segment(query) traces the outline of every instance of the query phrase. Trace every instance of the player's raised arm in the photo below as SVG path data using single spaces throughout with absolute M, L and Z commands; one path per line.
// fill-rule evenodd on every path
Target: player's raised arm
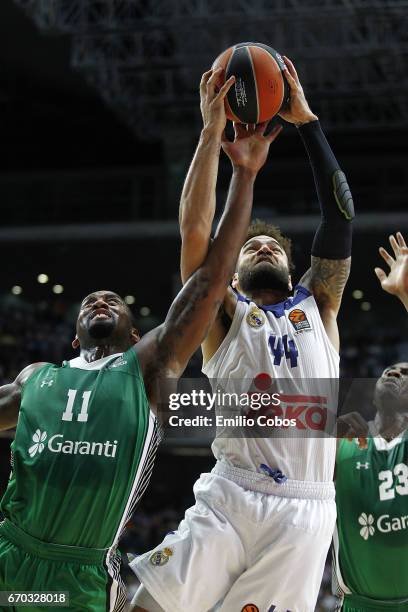
M 301 285 L 306 285 L 314 294 L 326 330 L 334 346 L 339 349 L 339 338 L 336 320 L 341 302 L 343 291 L 349 275 L 351 260 L 352 228 L 351 222 L 354 216 L 354 210 L 352 198 L 344 173 L 342 172 L 322 130 L 317 116 L 312 113 L 307 102 L 295 68 L 289 58 L 284 58 L 287 68 L 285 74 L 291 90 L 290 108 L 280 113 L 284 119 L 296 125 L 306 148 L 312 168 L 321 210 L 321 222 L 315 236 L 312 248 L 311 267 L 301 281 Z
M 205 337 L 219 309 L 235 269 L 235 264 L 249 225 L 253 198 L 253 188 L 257 172 L 243 167 L 236 167 L 233 173 L 224 213 L 221 219 L 214 239 L 202 264 L 189 279 L 175 299 L 163 324 L 145 336 L 136 346 L 137 351 L 142 367 L 149 399 L 154 403 L 154 394 L 155 382 L 159 376 L 179 377 L 184 370 L 190 357 L 197 349 Z
M 17 423 L 20 406 L 22 386 L 33 372 L 43 365 L 43 363 L 34 363 L 23 369 L 12 383 L 4 385 L 0 387 L 0 430 L 6 430 L 15 427 Z
M 380 247 L 379 252 L 382 257 L 389 267 L 388 274 L 378 267 L 375 268 L 375 273 L 380 281 L 382 289 L 388 293 L 397 296 L 408 312 L 408 248 L 401 232 L 397 232 L 396 235 L 390 235 L 389 240 L 394 256 L 390 255 L 384 247 Z
M 270 145 L 282 130 L 281 126 L 277 126 L 265 137 L 266 124 L 255 126 L 234 125 L 235 137 L 233 142 L 226 140 L 224 132 L 226 121 L 224 98 L 234 81 L 232 76 L 217 94 L 217 84 L 221 78 L 222 70 L 204 72 L 200 86 L 200 105 L 203 121 L 203 128 L 197 148 L 186 178 L 182 192 L 179 217 L 182 242 L 181 257 L 180 263 L 182 282 L 185 283 L 204 261 L 210 248 L 211 234 L 216 202 L 216 185 L 221 144 L 231 161 L 234 174 L 246 171 L 250 174 L 257 173 L 266 161 Z M 204 361 L 208 360 L 217 349 L 228 330 L 224 322 L 233 318 L 236 301 L 235 294 L 231 291 L 226 292 L 223 305 L 207 334 L 202 346 Z
M 203 74 L 200 85 L 200 106 L 203 122 L 203 127 L 200 135 L 199 142 L 184 183 L 180 202 L 179 219 L 182 242 L 180 266 L 182 282 L 185 283 L 191 275 L 203 262 L 208 251 L 216 203 L 216 186 L 222 135 L 226 124 L 226 117 L 224 105 L 224 98 L 234 81 L 234 77 L 230 78 L 218 92 L 217 85 L 222 77 L 222 69 L 210 70 Z
M 281 126 L 276 126 L 267 137 L 263 137 L 266 125 L 261 123 L 258 127 L 235 125 L 235 142 L 227 141 L 224 134 L 226 123 L 226 116 L 224 102 L 225 97 L 234 82 L 234 77 L 230 78 L 219 91 L 217 85 L 222 77 L 222 69 L 211 70 L 203 74 L 200 85 L 200 106 L 203 123 L 198 145 L 185 180 L 180 201 L 179 219 L 182 244 L 180 265 L 182 282 L 185 283 L 191 275 L 204 261 L 210 244 L 211 234 L 216 205 L 216 186 L 221 145 L 230 158 L 233 165 L 257 170 L 263 165 L 267 155 L 270 143 L 274 140 L 281 130 Z

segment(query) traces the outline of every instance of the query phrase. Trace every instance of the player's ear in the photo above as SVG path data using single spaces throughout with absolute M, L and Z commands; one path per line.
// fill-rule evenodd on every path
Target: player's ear
M 140 336 L 139 332 L 136 328 L 132 328 L 131 331 L 131 339 L 133 344 L 135 344 L 140 341 Z
M 239 281 L 238 273 L 236 272 L 233 277 L 231 284 L 234 289 L 236 289 L 237 286 Z
M 78 349 L 80 347 L 80 343 L 77 334 L 72 342 L 72 345 L 73 349 Z
M 292 279 L 291 275 L 289 275 L 288 281 L 288 285 L 289 291 L 292 291 L 293 290 Z

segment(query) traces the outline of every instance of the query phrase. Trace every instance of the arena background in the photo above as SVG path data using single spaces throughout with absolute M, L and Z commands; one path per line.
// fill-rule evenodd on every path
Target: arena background
M 372 268 L 380 263 L 377 246 L 386 242 L 388 233 L 399 230 L 408 235 L 407 193 L 408 79 L 408 0 L 251 0 L 140 0 L 0 0 L 0 253 L 0 382 L 10 381 L 25 364 L 40 360 L 59 362 L 74 355 L 70 346 L 78 304 L 84 295 L 100 287 L 114 290 L 127 298 L 143 333 L 162 320 L 179 285 L 178 201 L 182 183 L 200 131 L 198 81 L 218 53 L 235 42 L 254 40 L 271 45 L 294 60 L 313 111 L 318 114 L 352 189 L 357 212 L 352 270 L 340 317 L 343 376 L 377 376 L 389 362 L 408 359 L 408 328 L 406 315 L 397 300 L 382 294 Z M 254 215 L 277 222 L 294 240 L 296 266 L 300 276 L 307 267 L 313 233 L 320 215 L 311 173 L 301 141 L 292 126 L 288 126 L 271 149 L 269 162 L 256 183 Z M 211 469 L 213 461 L 207 444 L 163 442 L 150 487 L 127 530 L 122 549 L 135 554 L 154 546 L 176 525 L 192 501 L 192 486 L 199 473 Z M 9 434 L 0 439 L 2 491 L 9 475 Z M 230 174 L 228 159 L 222 158 L 218 189 L 218 206 L 224 202 Z M 328 564 L 318 610 L 334 609 L 330 594 Z M 200 376 L 200 354 L 194 356 L 187 371 L 188 376 Z M 136 580 L 127 574 L 131 592 L 136 588 Z

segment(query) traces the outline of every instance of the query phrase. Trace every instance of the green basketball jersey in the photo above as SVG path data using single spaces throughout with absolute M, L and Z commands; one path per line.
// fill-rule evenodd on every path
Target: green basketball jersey
M 12 444 L 12 470 L 9 483 L 1 503 L 1 510 L 7 518 L 31 536 L 46 542 L 91 548 L 108 548 L 114 546 L 148 483 L 158 440 L 156 420 L 150 410 L 136 353 L 133 348 L 124 353 L 111 356 L 89 363 L 80 357 L 62 365 L 47 364 L 37 370 L 23 386 L 21 405 L 15 439 Z
M 356 441 L 340 440 L 337 456 L 336 470 L 337 532 L 335 538 L 337 578 L 344 593 L 353 593 L 377 600 L 408 600 L 408 432 L 388 443 L 375 430 L 374 424 L 370 422 L 370 435 L 367 449 L 360 449 Z

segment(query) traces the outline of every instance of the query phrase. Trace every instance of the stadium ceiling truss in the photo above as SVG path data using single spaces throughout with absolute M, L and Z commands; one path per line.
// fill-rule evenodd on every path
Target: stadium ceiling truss
M 198 102 L 198 85 L 201 74 L 221 51 L 232 44 L 245 40 L 257 40 L 271 45 L 294 60 L 312 106 L 325 117 L 325 124 L 334 129 L 408 128 L 408 0 L 14 0 L 30 14 L 42 30 L 69 33 L 72 37 L 72 62 L 100 92 L 104 100 L 121 114 L 141 137 L 159 135 L 164 123 L 182 125 L 197 118 Z

